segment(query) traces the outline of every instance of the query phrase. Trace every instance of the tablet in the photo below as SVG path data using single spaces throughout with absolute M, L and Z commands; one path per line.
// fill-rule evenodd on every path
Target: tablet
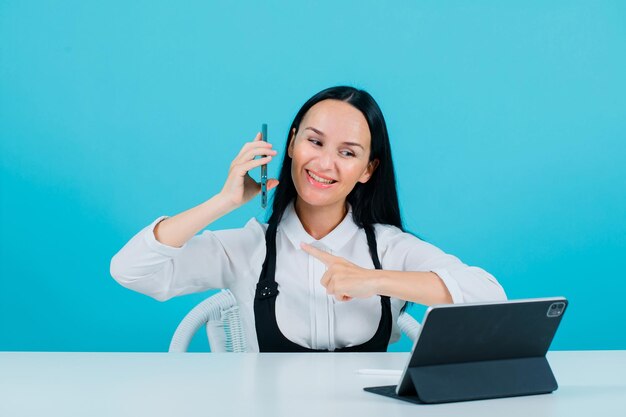
M 437 403 L 549 393 L 557 389 L 558 385 L 545 356 L 569 302 L 563 297 L 517 300 L 497 302 L 442 305 L 429 307 L 424 316 L 423 323 L 398 385 L 363 388 L 367 391 L 407 401 L 421 403 Z

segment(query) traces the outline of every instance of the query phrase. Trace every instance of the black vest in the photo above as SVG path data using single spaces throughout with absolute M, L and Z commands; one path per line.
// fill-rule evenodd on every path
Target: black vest
M 266 255 L 257 287 L 254 302 L 255 325 L 260 352 L 328 352 L 324 350 L 316 350 L 303 347 L 287 339 L 280 330 L 276 321 L 275 310 L 276 297 L 279 293 L 277 284 L 275 280 L 276 258 L 276 241 L 277 225 L 270 223 L 266 232 Z M 389 296 L 380 296 L 381 302 L 381 317 L 377 331 L 371 339 L 360 345 L 335 349 L 334 352 L 386 352 L 390 338 L 392 327 L 392 316 Z M 373 227 L 368 225 L 364 228 L 367 238 L 369 250 L 376 269 L 382 269 L 377 253 L 377 246 Z

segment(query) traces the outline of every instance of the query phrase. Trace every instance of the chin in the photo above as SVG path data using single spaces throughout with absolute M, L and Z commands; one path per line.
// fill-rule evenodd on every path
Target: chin
M 296 187 L 298 194 L 298 198 L 303 203 L 309 206 L 322 208 L 323 207 L 335 206 L 336 205 L 345 204 L 347 198 L 339 198 L 335 195 L 332 196 L 328 195 L 320 195 L 320 192 L 315 192 L 317 190 L 312 190 L 313 192 L 308 192 L 309 190 L 302 192 Z

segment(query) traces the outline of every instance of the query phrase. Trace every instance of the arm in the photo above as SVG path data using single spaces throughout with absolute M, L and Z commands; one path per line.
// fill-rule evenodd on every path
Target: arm
M 228 280 L 236 275 L 236 260 L 249 259 L 250 253 L 263 236 L 261 225 L 248 223 L 245 229 L 204 233 L 196 237 L 198 232 L 220 217 L 246 203 L 259 192 L 260 187 L 248 174 L 249 170 L 269 161 L 275 152 L 270 149 L 271 145 L 261 141 L 258 134 L 254 141 L 246 144 L 231 165 L 229 175 L 221 192 L 207 201 L 174 217 L 159 219 L 133 237 L 111 260 L 111 274 L 121 285 L 161 300 L 165 300 L 176 295 L 200 291 L 212 288 L 224 288 Z M 278 182 L 270 179 L 268 189 L 275 187 Z M 255 156 L 269 154 L 254 161 Z
M 123 286 L 161 301 L 167 300 L 178 295 L 193 293 L 218 288 L 232 288 L 233 280 L 245 275 L 249 267 L 264 255 L 264 227 L 254 219 L 250 220 L 244 228 L 218 231 L 206 231 L 192 238 L 182 247 L 178 248 L 165 245 L 156 240 L 153 230 L 155 225 L 162 219 L 157 220 L 134 236 L 111 260 L 111 274 L 116 281 Z
M 260 192 L 260 185 L 247 174 L 251 169 L 268 163 L 277 152 L 271 149 L 271 143 L 261 141 L 261 137 L 258 133 L 253 142 L 245 144 L 231 165 L 228 177 L 221 192 L 207 201 L 175 216 L 161 221 L 154 229 L 154 233 L 157 240 L 166 245 L 174 247 L 181 247 L 190 239 L 200 231 L 216 220 L 239 207 L 247 202 Z M 268 182 L 268 190 L 274 188 L 279 182 L 271 178 Z M 254 161 L 255 156 L 264 156 L 261 158 Z
M 322 279 L 322 283 L 327 289 L 328 293 L 334 295 L 339 300 L 346 301 L 356 297 L 369 297 L 375 295 L 384 295 L 426 305 L 436 304 L 504 300 L 506 296 L 502 288 L 493 276 L 479 268 L 466 265 L 457 258 L 442 251 L 434 246 L 391 227 L 382 231 L 380 240 L 385 241 L 382 262 L 386 269 L 378 270 L 362 268 L 342 258 L 329 254 L 309 245 L 302 244 L 303 250 L 321 260 L 328 268 Z
M 471 266 L 464 263 L 456 257 L 443 251 L 435 246 L 412 235 L 401 231 L 393 226 L 382 226 L 377 227 L 382 245 L 383 253 L 381 257 L 385 269 L 397 271 L 420 271 L 434 273 L 439 279 L 439 283 L 445 286 L 453 303 L 465 303 L 506 300 L 506 295 L 503 289 L 494 276 L 479 267 Z
M 399 271 L 379 270 L 371 270 L 377 294 L 400 299 L 424 305 L 445 304 L 449 304 L 453 302 L 452 297 L 448 289 L 442 280 L 436 273 L 432 272 Z
M 340 257 L 327 253 L 307 244 L 302 244 L 301 248 L 327 265 L 327 270 L 322 278 L 321 283 L 327 290 L 328 294 L 334 295 L 339 301 L 348 301 L 354 298 L 366 298 L 376 295 L 383 295 L 404 300 L 426 305 L 452 303 L 452 298 L 446 286 L 436 273 L 430 272 L 380 270 L 362 268 Z

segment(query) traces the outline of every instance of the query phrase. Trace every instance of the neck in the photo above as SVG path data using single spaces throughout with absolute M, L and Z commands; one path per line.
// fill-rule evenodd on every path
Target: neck
M 295 205 L 295 210 L 298 217 L 306 232 L 316 240 L 320 240 L 337 227 L 345 217 L 348 211 L 345 202 L 336 205 L 320 207 L 318 206 L 311 206 L 297 197 Z

